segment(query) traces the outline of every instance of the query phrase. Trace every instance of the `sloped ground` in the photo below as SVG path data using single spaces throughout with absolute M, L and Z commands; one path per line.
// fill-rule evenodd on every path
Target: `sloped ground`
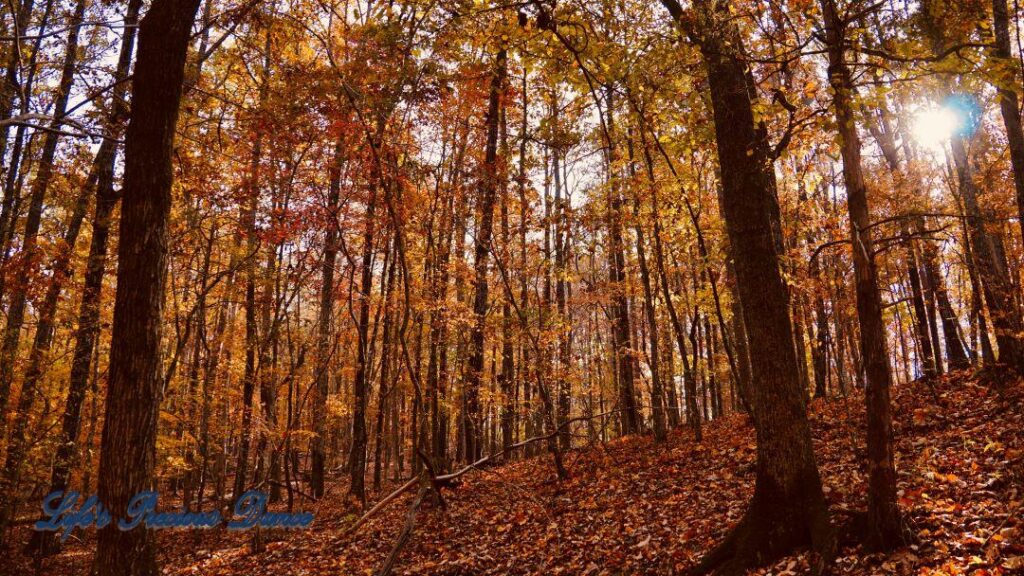
M 746 417 L 735 415 L 707 425 L 704 443 L 697 445 L 688 432 L 675 432 L 666 446 L 654 446 L 649 438 L 630 438 L 573 452 L 566 457 L 572 479 L 558 484 L 548 456 L 467 474 L 458 488 L 445 492 L 447 509 L 423 505 L 411 539 L 396 563 L 395 574 L 675 574 L 692 565 L 741 515 L 753 489 L 755 449 L 752 430 Z M 863 555 L 855 546 L 842 549 L 833 570 L 839 574 L 1024 574 L 1024 386 L 1009 382 L 1002 397 L 974 378 L 961 374 L 941 379 L 932 387 L 915 383 L 897 388 L 895 397 L 900 501 L 917 543 L 887 556 Z M 357 518 L 344 502 L 344 487 L 335 483 L 332 494 L 314 509 L 317 518 L 311 530 L 269 535 L 265 552 L 250 553 L 251 533 L 230 534 L 222 530 L 200 533 L 160 532 L 164 573 L 179 576 L 198 574 L 372 574 L 387 555 L 404 523 L 412 496 L 408 493 L 349 537 L 344 531 Z M 837 524 L 865 505 L 866 478 L 859 464 L 864 444 L 862 398 L 852 397 L 846 400 L 812 403 L 811 414 L 817 453 L 828 498 Z M 87 574 L 93 533 L 41 567 L 44 574 Z M 807 571 L 807 557 L 797 554 L 760 573 L 799 574 Z M 29 560 L 8 554 L 0 563 L 11 563 L 12 573 L 31 574 Z

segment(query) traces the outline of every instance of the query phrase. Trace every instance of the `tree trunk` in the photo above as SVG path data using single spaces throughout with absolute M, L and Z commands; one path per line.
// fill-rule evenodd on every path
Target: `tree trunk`
M 129 500 L 138 492 L 149 489 L 153 478 L 157 424 L 162 384 L 160 354 L 161 327 L 167 264 L 167 226 L 171 206 L 172 158 L 175 130 L 181 98 L 187 48 L 199 0 L 155 0 L 139 27 L 139 51 L 132 84 L 132 113 L 125 140 L 122 214 L 120 223 L 119 262 L 110 355 L 107 399 L 101 446 L 98 496 L 114 518 L 124 518 Z M 158 572 L 155 551 L 149 532 L 141 527 L 123 532 L 114 522 L 99 531 L 95 563 L 98 576 L 155 576 Z
M 317 335 L 317 368 L 311 401 L 314 436 L 310 444 L 312 470 L 311 475 L 311 491 L 314 498 L 321 498 L 324 494 L 326 454 L 324 449 L 327 431 L 326 420 L 326 407 L 332 351 L 331 342 L 331 325 L 334 300 L 334 276 L 338 245 L 338 215 L 341 181 L 341 165 L 344 140 L 342 135 L 338 135 L 335 145 L 334 156 L 329 172 L 329 184 L 326 211 L 324 250 L 322 263 Z
M 892 383 L 881 300 L 879 293 L 869 206 L 861 162 L 861 142 L 857 130 L 853 108 L 854 88 L 850 71 L 845 61 L 846 25 L 837 12 L 835 0 L 821 0 L 829 60 L 828 77 L 834 93 L 833 104 L 840 140 L 844 180 L 846 188 L 854 268 L 856 301 L 860 330 L 860 349 L 866 377 L 867 447 L 869 483 L 866 546 L 869 550 L 886 551 L 904 544 L 902 522 L 896 500 L 897 492 L 894 458 L 890 388 Z
M 993 26 L 995 41 L 993 52 L 994 59 L 999 68 L 1000 78 L 996 85 L 999 95 L 1000 110 L 1007 136 L 1015 188 L 1018 211 L 1018 222 L 1024 235 L 1024 132 L 1021 125 L 1020 107 L 1016 90 L 1020 87 L 1020 73 L 1017 62 L 1012 57 L 1008 17 L 1007 0 L 992 0 Z
M 742 574 L 748 567 L 765 564 L 802 545 L 811 544 L 820 557 L 818 568 L 830 561 L 836 546 L 814 456 L 793 345 L 788 290 L 780 273 L 776 188 L 765 128 L 755 122 L 752 106 L 755 91 L 742 54 L 740 34 L 723 4 L 713 11 L 710 2 L 699 0 L 694 3 L 696 22 L 687 19 L 680 5 L 673 0 L 662 0 L 674 19 L 699 44 L 708 76 L 723 190 L 721 207 L 733 251 L 738 286 L 749 336 L 754 383 L 750 396 L 758 448 L 754 497 L 744 517 L 722 543 L 705 557 L 695 571 L 702 574 L 717 568 L 722 574 Z
M 486 313 L 488 305 L 488 277 L 494 210 L 498 187 L 497 150 L 499 119 L 507 65 L 507 52 L 501 48 L 496 55 L 489 92 L 487 116 L 485 120 L 486 132 L 485 154 L 479 194 L 478 219 L 474 255 L 474 291 L 473 308 L 474 320 L 470 330 L 470 344 L 469 359 L 465 378 L 463 428 L 464 458 L 471 463 L 482 456 L 483 433 L 479 394 L 484 371 Z
M 45 134 L 41 155 L 31 187 L 29 207 L 21 240 L 21 257 L 26 267 L 35 266 L 37 242 L 44 204 L 53 176 L 57 146 L 75 75 L 78 52 L 78 38 L 85 9 L 84 1 L 78 0 L 70 25 L 60 80 L 56 91 L 52 120 Z M 5 412 L 15 372 L 14 370 L 30 287 L 28 281 L 34 275 L 29 267 L 19 274 L 8 303 L 6 323 L 0 348 L 0 413 Z M 25 416 L 35 397 L 35 376 L 32 376 L 26 389 L 24 385 L 18 412 Z M 0 510 L 0 530 L 6 525 L 6 510 Z M 17 219 L 16 214 L 10 214 L 11 229 Z M 0 437 L 5 430 L 5 422 L 0 422 Z M 14 456 L 20 460 L 21 456 L 16 448 Z M 10 492 L 10 486 L 5 486 L 8 496 L 13 496 Z M 44 326 L 43 338 L 48 339 L 47 331 Z M 26 87 L 24 94 L 30 94 L 30 88 Z M 53 297 L 55 306 L 58 293 Z

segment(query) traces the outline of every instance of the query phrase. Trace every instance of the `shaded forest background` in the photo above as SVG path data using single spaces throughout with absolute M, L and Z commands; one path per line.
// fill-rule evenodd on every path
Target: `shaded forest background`
M 343 493 L 357 530 L 381 502 L 409 491 L 436 504 L 472 470 L 539 455 L 561 483 L 575 476 L 570 455 L 624 436 L 650 434 L 657 447 L 679 428 L 698 446 L 710 421 L 749 418 L 757 441 L 756 486 L 744 515 L 693 570 L 733 574 L 810 546 L 809 571 L 826 569 L 848 529 L 867 550 L 888 551 L 912 543 L 898 482 L 890 388 L 916 386 L 943 407 L 935 382 L 976 382 L 1006 399 L 1023 373 L 1024 137 L 1021 126 L 1022 11 L 1017 2 L 811 0 L 655 2 L 224 0 L 11 0 L 0 7 L 0 323 L 0 542 L 41 560 L 59 549 L 52 534 L 13 538 L 52 490 L 95 492 L 117 512 L 136 491 L 153 488 L 189 509 L 228 508 L 236 495 L 256 487 L 278 507 L 305 510 L 330 492 Z M 861 455 L 868 495 L 845 529 L 831 521 L 806 414 L 812 398 L 864 412 Z M 95 563 L 100 574 L 154 574 L 158 564 L 151 535 L 100 530 Z

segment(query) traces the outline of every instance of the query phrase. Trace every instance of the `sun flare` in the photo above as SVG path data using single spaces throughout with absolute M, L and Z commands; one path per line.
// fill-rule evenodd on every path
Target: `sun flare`
M 937 106 L 924 109 L 918 112 L 914 120 L 913 133 L 918 144 L 932 152 L 941 153 L 945 145 L 951 137 L 960 127 L 961 122 L 959 116 L 947 106 Z

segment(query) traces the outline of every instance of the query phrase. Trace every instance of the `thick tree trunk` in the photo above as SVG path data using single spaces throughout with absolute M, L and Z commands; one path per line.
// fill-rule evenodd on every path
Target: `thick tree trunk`
M 680 5 L 672 0 L 662 0 L 682 29 L 699 43 L 709 81 L 723 189 L 721 206 L 733 252 L 740 295 L 749 338 L 754 383 L 749 394 L 758 447 L 755 490 L 751 504 L 741 521 L 716 549 L 707 555 L 694 572 L 705 573 L 717 567 L 722 574 L 742 574 L 748 567 L 768 563 L 799 546 L 811 544 L 820 557 L 819 568 L 834 555 L 835 540 L 814 456 L 792 339 L 788 290 L 780 274 L 776 190 L 766 131 L 755 122 L 752 106 L 755 90 L 742 55 L 741 38 L 724 5 L 714 11 L 706 0 L 694 3 L 696 22 L 688 20 Z
M 182 89 L 187 48 L 199 0 L 155 0 L 139 27 L 139 51 L 132 84 L 132 114 L 126 135 L 117 292 L 115 302 L 106 409 L 102 437 L 98 495 L 114 518 L 124 518 L 129 500 L 139 491 L 149 489 L 153 478 L 157 424 L 162 382 L 160 356 L 161 327 L 167 264 L 167 226 L 171 205 L 172 153 Z M 99 531 L 95 564 L 98 576 L 155 576 L 158 572 L 155 551 L 149 532 L 141 528 L 123 531 L 113 522 Z

